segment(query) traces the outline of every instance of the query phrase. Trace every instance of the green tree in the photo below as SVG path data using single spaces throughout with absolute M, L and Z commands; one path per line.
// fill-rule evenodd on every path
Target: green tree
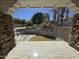
M 41 12 L 37 12 L 39 13 L 34 14 L 32 18 L 33 25 L 34 24 L 41 24 L 43 21 L 43 14 Z
M 27 22 L 24 20 L 22 20 L 22 24 L 25 24 Z
M 17 18 L 15 18 L 13 19 L 14 23 L 15 24 L 22 24 L 23 21 Z

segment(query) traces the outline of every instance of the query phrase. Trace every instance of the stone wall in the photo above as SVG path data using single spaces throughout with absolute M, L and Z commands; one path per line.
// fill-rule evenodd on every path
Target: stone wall
M 79 13 L 75 15 L 74 16 L 74 17 L 72 21 L 72 28 L 71 37 L 71 41 L 70 45 L 78 50 L 79 50 Z
M 13 23 L 11 15 L 6 14 L 2 12 L 0 12 L 0 58 L 2 56 L 6 56 L 9 52 L 15 45 L 14 34 L 13 27 Z

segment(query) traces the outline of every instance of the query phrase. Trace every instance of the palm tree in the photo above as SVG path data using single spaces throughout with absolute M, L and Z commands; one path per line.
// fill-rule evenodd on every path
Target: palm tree
M 68 15 L 69 11 L 67 7 L 60 7 L 61 12 L 60 15 L 61 25 L 62 27 L 64 19 L 63 20 L 64 17 L 66 15 L 66 18 L 65 19 L 68 20 Z M 64 15 L 64 14 L 65 14 L 65 15 Z
M 65 21 L 68 20 L 69 9 L 67 7 L 58 7 L 58 8 L 54 8 L 53 10 L 50 10 L 51 13 L 53 11 L 53 19 L 54 19 L 54 22 L 59 23 L 59 20 L 61 24 L 60 24 L 62 26 L 63 25 L 64 17 L 65 17 Z M 66 16 L 66 17 L 65 16 Z

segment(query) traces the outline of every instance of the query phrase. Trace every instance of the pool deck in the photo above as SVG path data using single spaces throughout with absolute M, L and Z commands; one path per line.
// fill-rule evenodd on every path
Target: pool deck
M 7 59 L 79 59 L 79 52 L 75 50 L 75 49 L 69 46 L 69 44 L 64 41 L 23 41 L 19 42 L 15 48 L 11 51 L 10 52 L 6 58 Z

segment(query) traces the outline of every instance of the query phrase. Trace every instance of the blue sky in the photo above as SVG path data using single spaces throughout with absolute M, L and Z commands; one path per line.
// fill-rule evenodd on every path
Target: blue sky
M 51 12 L 49 11 L 53 8 L 17 8 L 12 15 L 13 18 L 17 18 L 21 19 L 30 20 L 32 18 L 33 14 L 34 14 L 38 12 L 48 13 L 50 18 L 50 21 L 53 17 L 53 12 Z M 74 13 L 71 11 L 70 10 L 69 16 L 73 16 Z

